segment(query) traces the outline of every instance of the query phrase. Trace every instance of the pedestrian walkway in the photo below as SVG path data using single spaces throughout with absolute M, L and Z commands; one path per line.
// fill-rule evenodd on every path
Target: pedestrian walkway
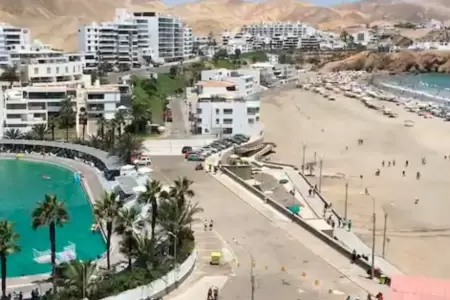
M 264 168 L 264 172 L 279 177 L 281 176 L 289 180 L 290 184 L 296 191 L 296 197 L 297 199 L 301 198 L 300 203 L 306 203 L 308 204 L 303 206 L 308 210 L 312 210 L 317 217 L 324 219 L 324 215 L 323 215 L 325 204 L 323 200 L 318 195 L 309 197 L 309 192 L 310 186 L 304 178 L 300 175 L 298 171 L 290 167 L 285 167 L 281 170 L 277 169 Z M 359 254 L 363 254 L 369 257 L 368 263 L 371 264 L 371 253 L 372 249 L 363 242 L 352 232 L 345 228 L 336 227 L 333 233 L 334 235 L 340 243 L 351 251 L 355 250 Z M 375 260 L 375 266 L 381 269 L 385 273 L 391 276 L 403 274 L 398 268 L 382 258 L 376 255 Z M 301 218 L 308 219 L 304 216 L 311 215 L 310 211 L 306 214 L 301 214 Z M 337 218 L 342 218 L 339 216 L 335 213 Z
M 381 292 L 385 295 L 388 295 L 389 287 L 385 285 L 379 285 L 377 280 L 368 279 L 365 271 L 356 265 L 351 263 L 348 258 L 342 255 L 332 247 L 318 239 L 314 235 L 298 225 L 282 214 L 272 208 L 231 178 L 224 174 L 219 173 L 215 175 L 210 174 L 249 205 L 270 220 L 275 225 L 282 229 L 292 237 L 296 239 L 312 251 L 316 255 L 320 257 L 344 276 L 369 293 L 374 294 Z
M 165 297 L 168 299 L 181 300 L 202 299 L 206 299 L 208 288 L 212 286 L 217 286 L 219 290 L 223 287 L 230 276 L 233 276 L 235 267 L 237 263 L 233 253 L 229 246 L 223 240 L 214 230 L 210 230 L 208 226 L 206 231 L 203 223 L 198 222 L 192 225 L 196 241 L 196 247 L 198 254 L 197 260 L 194 271 L 180 287 Z M 219 251 L 222 253 L 221 266 L 213 266 L 210 264 L 211 256 L 211 252 L 216 252 Z

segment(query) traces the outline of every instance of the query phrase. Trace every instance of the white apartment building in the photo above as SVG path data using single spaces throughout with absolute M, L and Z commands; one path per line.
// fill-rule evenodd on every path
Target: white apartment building
M 130 13 L 124 9 L 116 9 L 115 19 L 111 22 L 95 23 L 83 27 L 79 29 L 79 47 L 81 52 L 97 52 L 101 61 L 105 61 L 115 65 L 125 64 L 131 67 L 137 67 L 150 61 L 174 61 L 188 58 L 192 55 L 193 47 L 193 38 L 192 29 L 184 24 L 180 18 L 174 17 L 153 12 L 136 12 Z
M 220 69 L 215 69 L 211 70 L 205 70 L 201 72 L 201 78 L 202 82 L 212 81 L 217 81 L 232 82 L 233 86 L 229 91 L 235 91 L 239 96 L 245 97 L 260 92 L 260 75 L 259 70 L 251 69 L 240 69 L 236 70 Z M 201 86 L 199 92 L 202 93 Z M 211 90 L 211 87 L 208 88 Z
M 94 23 L 84 26 L 78 30 L 79 48 L 80 52 L 92 52 L 96 53 L 99 61 L 107 64 L 110 69 L 116 68 L 120 70 L 124 70 L 140 66 L 138 54 L 138 33 L 137 24 L 130 20 L 117 19 L 112 22 Z
M 298 22 L 261 22 L 261 23 L 245 25 L 242 27 L 241 32 L 245 33 L 249 33 L 254 36 L 265 36 L 269 37 L 282 36 L 290 36 L 305 37 L 315 35 L 316 29 L 309 25 Z
M 18 45 L 25 45 L 30 43 L 30 34 L 29 29 L 16 27 L 5 23 L 0 23 L 0 52 L 8 51 L 11 46 Z
M 366 30 L 364 31 L 360 31 L 355 33 L 351 35 L 354 43 L 366 46 L 370 44 L 374 44 L 378 43 L 379 39 L 374 30 Z
M 237 88 L 235 83 L 228 81 L 211 80 L 209 81 L 201 81 L 196 85 L 201 91 L 198 97 L 196 108 L 196 112 L 195 129 L 197 134 L 231 135 L 235 134 L 258 135 L 261 133 L 262 127 L 260 123 L 260 100 L 258 94 L 253 94 L 245 97 L 237 92 Z
M 253 44 L 246 41 L 247 40 L 239 39 L 231 39 L 226 46 L 226 50 L 228 55 L 234 55 L 236 54 L 236 50 L 239 50 L 241 54 L 250 52 L 254 51 Z
M 107 119 L 112 119 L 117 109 L 121 102 L 121 91 L 119 85 L 108 85 L 104 86 L 93 86 L 85 88 L 79 87 L 57 86 L 32 86 L 9 89 L 0 93 L 0 105 L 3 109 L 3 113 L 0 116 L 0 122 L 3 126 L 3 130 L 12 129 L 17 129 L 24 133 L 30 131 L 35 124 L 43 124 L 47 125 L 49 116 L 55 115 L 59 112 L 61 101 L 70 97 L 77 112 L 84 110 L 87 112 L 89 117 L 97 117 L 102 115 Z

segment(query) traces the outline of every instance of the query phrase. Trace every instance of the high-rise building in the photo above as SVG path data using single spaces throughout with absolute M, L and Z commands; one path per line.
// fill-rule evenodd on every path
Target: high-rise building
M 9 50 L 11 46 L 18 45 L 24 45 L 30 43 L 30 34 L 28 29 L 16 27 L 5 23 L 0 23 L 0 52 L 4 52 Z
M 174 17 L 153 12 L 136 12 L 130 13 L 123 9 L 117 9 L 115 19 L 113 22 L 95 23 L 84 27 L 79 30 L 79 47 L 82 52 L 99 52 L 99 57 L 101 61 L 105 61 L 113 64 L 120 64 L 123 60 L 127 51 L 131 53 L 132 65 L 142 64 L 146 62 L 163 60 L 166 61 L 174 61 L 188 58 L 192 52 L 193 42 L 192 29 L 184 24 L 180 18 Z M 118 44 L 121 35 L 126 36 L 126 29 L 128 29 L 130 38 L 132 42 L 127 49 L 125 43 Z

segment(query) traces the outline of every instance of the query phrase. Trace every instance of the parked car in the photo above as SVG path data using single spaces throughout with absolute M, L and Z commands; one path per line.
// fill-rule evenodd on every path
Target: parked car
M 193 150 L 194 149 L 190 146 L 183 146 L 181 152 L 183 154 L 184 154 Z
M 204 157 L 202 155 L 195 153 L 191 153 L 193 154 L 189 154 L 187 158 L 188 161 L 204 161 Z
M 245 141 L 246 143 L 249 139 L 249 137 L 245 135 L 241 134 L 237 134 L 235 135 L 234 136 L 234 137 Z
M 201 152 L 201 150 L 193 150 L 189 151 L 185 153 L 184 154 L 185 158 L 187 159 L 190 154 L 200 154 Z
M 212 147 L 206 146 L 201 149 L 207 151 L 208 151 L 212 153 L 217 153 L 218 151 L 218 150 Z
M 238 142 L 237 141 L 230 138 L 224 138 L 226 139 L 222 139 L 230 144 L 230 146 L 234 144 L 238 144 Z
M 224 145 L 219 143 L 214 143 L 210 144 L 211 147 L 221 150 L 223 150 L 227 148 L 228 147 Z

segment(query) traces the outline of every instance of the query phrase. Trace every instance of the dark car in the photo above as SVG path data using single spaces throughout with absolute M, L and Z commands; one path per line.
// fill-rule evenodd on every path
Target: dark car
M 184 154 L 193 150 L 191 146 L 186 146 L 182 147 L 182 151 L 181 149 L 182 154 Z

